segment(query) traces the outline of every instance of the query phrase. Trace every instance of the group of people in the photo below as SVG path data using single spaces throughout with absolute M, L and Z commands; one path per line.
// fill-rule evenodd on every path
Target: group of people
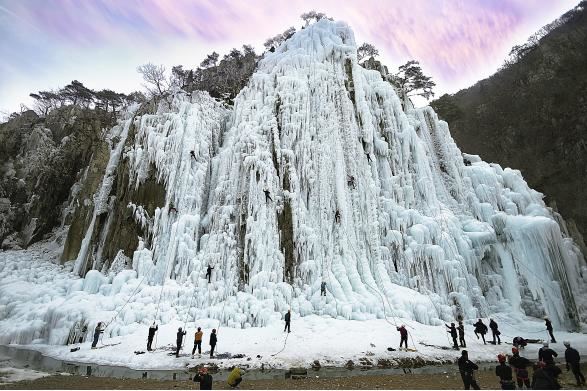
M 193 359 L 197 349 L 199 355 L 201 355 L 202 348 L 202 344 L 204 333 L 200 327 L 198 327 L 194 335 L 194 343 L 192 351 L 192 357 Z M 176 349 L 175 353 L 176 357 L 179 357 L 179 353 L 182 348 L 184 338 L 187 332 L 180 327 L 176 335 Z M 148 351 L 152 351 L 152 345 L 155 335 L 158 330 L 158 325 L 154 322 L 148 329 L 147 348 Z M 215 349 L 217 342 L 217 336 L 216 329 L 212 329 L 209 340 L 210 350 L 210 358 L 213 358 Z
M 198 372 L 194 377 L 192 381 L 200 383 L 200 390 L 212 390 L 213 378 L 206 367 L 201 367 Z M 227 380 L 227 384 L 233 389 L 237 389 L 242 380 L 243 376 L 245 375 L 245 371 L 237 367 L 234 367 L 229 374 Z
M 516 385 L 520 389 L 561 389 L 558 378 L 563 371 L 555 364 L 555 358 L 559 355 L 550 348 L 548 342 L 544 342 L 538 353 L 538 362 L 533 365 L 529 359 L 520 355 L 520 348 L 512 346 L 512 355 L 508 358 L 504 353 L 497 356 L 498 364 L 495 368 L 495 374 L 499 379 L 502 390 L 516 389 Z M 469 359 L 467 350 L 463 350 L 457 362 L 462 381 L 465 389 L 479 389 L 479 385 L 475 378 L 474 373 L 479 367 Z M 567 371 L 572 371 L 578 387 L 585 385 L 585 379 L 580 367 L 580 353 L 572 347 L 569 342 L 565 340 L 565 359 Z M 534 367 L 531 382 L 528 368 Z

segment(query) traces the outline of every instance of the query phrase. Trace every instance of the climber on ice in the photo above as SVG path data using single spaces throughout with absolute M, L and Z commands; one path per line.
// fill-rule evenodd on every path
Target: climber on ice
M 326 282 L 324 281 L 322 281 L 321 286 L 321 296 L 326 296 Z
M 179 357 L 179 352 L 182 346 L 183 341 L 183 337 L 186 335 L 186 331 L 183 331 L 181 327 L 178 329 L 176 341 L 177 344 L 176 349 L 176 357 Z
M 155 320 L 152 325 L 149 328 L 148 332 L 147 347 L 147 351 L 152 351 L 152 344 L 155 334 L 158 330 L 158 325 L 156 325 Z
M 366 158 L 367 156 L 368 163 L 371 163 L 372 161 L 371 157 L 369 153 L 366 153 Z
M 404 325 L 400 325 L 402 326 L 396 328 L 400 333 L 400 344 L 399 349 L 401 350 L 403 343 L 405 346 L 406 351 L 408 348 L 408 332 Z
M 286 313 L 284 318 L 285 322 L 284 333 L 287 329 L 288 334 L 289 333 L 291 332 L 290 328 L 291 316 L 291 310 L 287 310 L 289 311 Z
M 172 205 L 174 204 L 170 204 L 169 209 L 169 213 L 173 212 L 176 213 L 177 213 L 177 209 Z
M 462 321 L 459 321 L 459 324 L 457 328 L 458 332 L 459 338 L 460 347 L 466 347 L 465 336 L 465 331 L 464 326 Z
M 263 191 L 265 195 L 265 198 L 266 202 L 271 201 L 272 201 L 272 199 L 270 195 L 270 191 L 266 189 L 263 190 Z
M 208 278 L 208 283 L 212 282 L 211 281 L 211 273 L 214 268 L 215 267 L 213 267 L 209 265 L 207 267 L 206 276 L 207 280 Z
M 196 155 L 195 157 L 195 153 L 192 149 L 192 151 L 190 151 L 190 156 L 195 159 L 197 160 Z
M 548 317 L 545 317 L 544 319 L 546 328 L 549 334 L 551 339 L 551 343 L 556 343 L 556 340 L 553 334 L 553 329 L 552 324 Z
M 352 189 L 356 189 L 355 178 L 354 176 L 349 176 L 347 180 L 347 184 L 348 186 L 354 188 Z
M 93 338 L 93 342 L 91 346 L 92 349 L 96 349 L 96 346 L 98 342 L 98 340 L 100 336 L 104 331 L 103 324 L 102 322 L 99 322 L 96 327 L 94 333 Z
M 497 338 L 497 344 L 501 344 L 500 335 L 501 334 L 499 330 L 498 329 L 498 325 L 494 320 L 490 318 L 489 328 L 491 329 L 493 338 L 492 344 L 496 345 L 496 336 Z
M 336 223 L 340 223 L 341 215 L 339 210 L 337 208 L 335 215 L 335 221 Z
M 457 330 L 454 323 L 450 323 L 452 324 L 449 326 L 445 324 L 448 330 L 446 331 L 449 332 L 453 341 L 453 348 L 458 350 L 459 348 L 457 341 Z
M 475 326 L 474 332 L 477 337 L 478 340 L 479 338 L 479 334 L 480 334 L 483 340 L 484 344 L 486 344 L 485 337 L 486 332 L 487 334 L 488 329 L 481 319 L 480 319 L 474 324 L 474 328 Z

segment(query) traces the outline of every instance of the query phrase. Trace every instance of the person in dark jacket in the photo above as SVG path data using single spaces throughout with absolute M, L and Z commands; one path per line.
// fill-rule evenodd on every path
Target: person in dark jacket
M 402 347 L 402 344 L 405 344 L 405 348 L 407 351 L 408 347 L 408 332 L 404 324 L 399 327 L 396 327 L 397 331 L 401 332 L 400 333 L 400 343 L 399 347 L 400 351 Z
M 340 223 L 341 215 L 339 210 L 336 210 L 335 215 L 335 221 L 336 223 Z
M 551 389 L 560 389 L 560 385 L 558 383 L 545 369 L 546 365 L 544 362 L 540 361 L 534 370 L 531 387 L 534 389 L 544 390 Z
M 447 332 L 449 332 L 452 338 L 453 342 L 453 348 L 455 349 L 459 349 L 459 347 L 457 341 L 457 330 L 454 323 L 451 323 L 451 326 L 445 325 L 448 329 Z
M 513 380 L 512 373 L 512 368 L 506 364 L 506 356 L 502 354 L 498 354 L 498 359 L 499 365 L 497 365 L 495 369 L 495 373 L 500 379 L 501 389 L 506 390 L 510 390 L 515 389 L 515 384 Z
M 147 351 L 152 351 L 152 344 L 155 334 L 158 330 L 158 325 L 155 324 L 155 320 L 152 325 L 149 327 L 148 334 L 147 347 Z
M 354 188 L 352 189 L 356 189 L 355 178 L 354 176 L 349 176 L 347 180 L 347 184 L 348 186 Z
M 471 386 L 476 390 L 480 389 L 474 377 L 474 371 L 478 370 L 478 366 L 472 362 L 468 358 L 468 354 L 467 350 L 462 350 L 461 356 L 457 361 L 459 369 L 460 374 L 462 378 L 465 390 L 469 390 Z
M 518 348 L 514 347 L 512 349 L 512 355 L 509 360 L 509 364 L 515 370 L 517 384 L 519 389 L 522 389 L 525 384 L 527 389 L 530 389 L 529 373 L 527 369 L 531 364 L 530 360 L 524 357 L 520 356 Z
M 284 333 L 286 330 L 289 334 L 291 332 L 290 328 L 291 316 L 291 310 L 287 310 L 289 311 L 285 314 L 285 319 L 284 317 L 285 322 Z
M 494 346 L 496 343 L 496 336 L 497 338 L 497 344 L 501 344 L 500 335 L 501 334 L 499 330 L 498 329 L 498 324 L 492 319 L 490 319 L 489 328 L 490 328 L 492 332 L 493 342 Z
M 488 329 L 481 319 L 480 319 L 474 324 L 475 330 L 474 328 L 474 332 L 477 337 L 478 340 L 480 334 L 482 338 L 485 345 L 486 344 L 485 335 L 486 334 Z
M 209 343 L 211 347 L 210 354 L 210 358 L 213 358 L 214 350 L 217 343 L 217 338 L 216 329 L 213 329 L 211 334 L 210 337 Z
M 208 373 L 208 369 L 206 367 L 202 367 L 194 377 L 193 380 L 200 383 L 200 389 L 203 390 L 212 390 L 212 386 L 213 380 L 212 376 Z
M 208 283 L 212 282 L 211 281 L 211 273 L 214 268 L 215 267 L 213 267 L 209 265 L 207 267 L 206 276 L 204 276 L 208 279 Z
M 554 380 L 558 382 L 558 377 L 562 374 L 562 370 L 557 366 L 553 363 L 546 363 L 546 365 L 544 369 Z
M 178 330 L 176 338 L 176 345 L 177 343 L 176 350 L 176 357 L 179 357 L 179 351 L 181 350 L 183 341 L 183 337 L 186 335 L 186 331 L 183 331 L 181 327 L 177 329 Z
M 556 343 L 556 340 L 553 334 L 553 329 L 551 321 L 550 321 L 548 317 L 544 318 L 546 328 L 549 334 L 551 339 L 551 343 Z
M 465 331 L 464 326 L 462 321 L 459 321 L 459 324 L 457 328 L 458 332 L 459 338 L 460 347 L 466 347 L 465 336 Z
M 564 346 L 566 347 L 565 354 L 566 367 L 567 371 L 571 370 L 576 380 L 578 387 L 585 385 L 585 378 L 581 371 L 580 362 L 580 355 L 578 351 L 570 346 L 570 342 L 564 340 Z
M 539 349 L 538 354 L 538 360 L 541 361 L 545 362 L 547 364 L 554 364 L 554 357 L 557 357 L 558 355 L 555 351 L 549 348 L 549 346 L 548 342 L 544 342 L 543 347 Z
M 326 296 L 326 282 L 324 281 L 322 281 L 321 286 L 321 296 Z
M 524 349 L 527 345 L 527 340 L 522 337 L 518 336 L 513 338 L 513 343 L 512 341 L 513 346 L 519 349 Z
M 272 201 L 272 199 L 270 195 L 270 191 L 266 189 L 263 190 L 263 191 L 265 195 L 266 201 L 266 202 L 271 201 Z
M 94 333 L 93 338 L 93 342 L 91 346 L 91 349 L 96 349 L 96 346 L 98 342 L 101 333 L 102 334 L 104 332 L 103 323 L 101 322 L 99 322 L 96 327 Z

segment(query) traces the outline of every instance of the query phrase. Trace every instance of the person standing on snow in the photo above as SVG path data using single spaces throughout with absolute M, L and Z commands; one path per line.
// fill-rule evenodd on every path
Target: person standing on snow
M 93 338 L 93 342 L 91 346 L 91 349 L 96 349 L 96 346 L 98 342 L 98 340 L 100 336 L 104 331 L 103 324 L 102 322 L 99 322 L 96 327 L 94 333 Z
M 147 351 L 152 351 L 152 344 L 155 334 L 158 330 L 158 325 L 156 325 L 155 320 L 152 325 L 149 327 L 148 334 L 147 347 Z
M 457 330 L 454 323 L 450 323 L 452 324 L 449 326 L 445 324 L 448 330 L 446 331 L 449 332 L 452 338 L 453 342 L 453 348 L 455 349 L 459 349 L 459 347 L 457 341 Z
M 549 346 L 548 342 L 544 342 L 542 347 L 539 349 L 538 354 L 538 360 L 541 361 L 545 362 L 547 364 L 554 364 L 554 357 L 557 357 L 558 355 L 555 351 L 549 348 Z
M 480 388 L 476 381 L 474 377 L 474 371 L 478 370 L 478 366 L 472 362 L 468 358 L 468 354 L 467 350 L 462 350 L 461 356 L 457 361 L 459 369 L 460 374 L 464 385 L 464 389 L 469 390 L 471 386 L 474 390 L 479 390 Z
M 546 328 L 549 334 L 551 339 L 551 343 L 556 343 L 556 340 L 553 334 L 553 329 L 551 321 L 550 322 L 549 318 L 545 317 L 544 319 Z
M 400 344 L 399 348 L 401 351 L 402 345 L 403 344 L 405 344 L 405 348 L 407 351 L 408 347 L 408 332 L 405 326 L 406 325 L 400 325 L 402 326 L 396 328 L 400 333 Z
M 570 342 L 564 340 L 564 345 L 566 348 L 565 354 L 566 366 L 567 371 L 571 370 L 576 379 L 578 388 L 585 385 L 585 376 L 581 373 L 580 360 L 580 355 L 578 351 L 570 346 Z
M 284 333 L 287 329 L 288 334 L 289 333 L 291 332 L 290 328 L 291 316 L 291 310 L 287 310 L 289 311 L 286 313 L 284 318 L 285 322 Z
M 498 324 L 492 319 L 490 319 L 489 328 L 491 329 L 493 338 L 493 342 L 492 342 L 495 346 L 496 342 L 496 336 L 497 338 L 497 343 L 500 344 L 501 344 L 500 335 L 501 334 L 499 330 L 498 329 Z
M 211 281 L 211 273 L 214 268 L 209 265 L 208 264 L 207 269 L 206 276 L 204 276 L 208 279 L 208 283 L 212 282 Z
M 484 344 L 486 344 L 485 335 L 486 334 L 488 329 L 481 319 L 480 319 L 474 324 L 474 328 L 475 326 L 474 332 L 477 337 L 478 340 L 479 338 L 479 334 L 480 334 L 483 340 Z
M 339 210 L 337 209 L 335 213 L 335 221 L 336 223 L 340 223 L 341 215 Z
M 179 351 L 180 351 L 182 346 L 183 338 L 186 335 L 186 331 L 183 331 L 181 327 L 177 329 L 178 330 L 176 338 L 176 344 L 177 342 L 176 351 L 176 358 L 179 357 Z
M 460 347 L 466 347 L 465 336 L 465 331 L 464 326 L 462 321 L 459 321 L 459 325 L 457 328 L 459 337 Z
M 495 373 L 500 379 L 501 389 L 506 390 L 510 390 L 515 389 L 515 384 L 513 380 L 512 373 L 512 368 L 506 364 L 506 357 L 504 354 L 500 354 L 496 357 L 498 358 L 499 365 L 497 365 L 495 369 Z
M 512 347 L 512 355 L 509 360 L 510 367 L 513 367 L 516 375 L 516 379 L 519 390 L 525 385 L 527 389 L 530 389 L 529 373 L 527 369 L 531 364 L 530 360 L 526 358 L 519 355 L 519 349 L 516 347 Z
M 213 329 L 211 334 L 210 337 L 209 343 L 211 347 L 210 354 L 210 358 L 213 358 L 214 350 L 217 343 L 217 338 L 216 329 Z
M 201 331 L 201 327 L 198 327 L 194 337 L 194 344 L 192 352 L 192 358 L 193 358 L 197 347 L 198 350 L 198 354 L 201 355 L 201 347 L 203 336 L 203 332 Z

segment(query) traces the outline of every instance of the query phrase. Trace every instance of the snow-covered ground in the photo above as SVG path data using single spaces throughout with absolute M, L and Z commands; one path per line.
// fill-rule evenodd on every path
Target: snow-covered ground
M 238 364 L 245 364 L 252 368 L 269 365 L 276 368 L 286 368 L 294 366 L 308 366 L 316 359 L 323 365 L 343 366 L 350 359 L 358 366 L 361 358 L 368 358 L 375 366 L 379 359 L 401 359 L 419 357 L 425 360 L 438 362 L 455 359 L 460 352 L 439 348 L 451 346 L 444 325 L 435 326 L 425 325 L 412 320 L 391 317 L 361 321 L 338 319 L 328 316 L 312 315 L 303 317 L 293 314 L 292 331 L 289 335 L 283 332 L 283 320 L 275 318 L 265 327 L 234 328 L 222 326 L 214 319 L 184 320 L 180 317 L 160 326 L 156 342 L 156 352 L 135 355 L 134 351 L 146 351 L 147 328 L 152 320 L 135 314 L 135 325 L 118 331 L 107 327 L 105 335 L 95 350 L 90 349 L 91 331 L 86 335 L 86 342 L 70 346 L 47 344 L 47 336 L 58 344 L 58 338 L 66 338 L 70 330 L 49 330 L 57 324 L 57 318 L 69 316 L 75 318 L 80 307 L 95 314 L 108 323 L 124 303 L 136 286 L 132 283 L 122 292 L 109 296 L 95 290 L 92 285 L 70 273 L 71 264 L 61 268 L 46 258 L 53 256 L 45 244 L 28 251 L 9 251 L 0 253 L 0 341 L 12 332 L 21 332 L 24 340 L 31 323 L 43 322 L 47 331 L 47 335 L 37 335 L 33 343 L 24 346 L 61 360 L 124 366 L 136 369 L 173 369 L 212 361 L 222 367 Z M 495 313 L 493 318 L 499 323 L 502 334 L 503 345 L 483 345 L 473 334 L 472 320 L 467 321 L 466 328 L 467 349 L 472 359 L 478 361 L 492 361 L 501 352 L 510 353 L 511 345 L 504 343 L 519 335 L 528 338 L 547 338 L 542 320 Z M 207 353 L 193 359 L 184 353 L 191 353 L 195 327 L 202 327 L 205 333 L 203 347 L 204 353 L 209 350 L 208 339 L 212 328 L 219 329 L 217 354 L 246 355 L 239 359 L 209 359 Z M 551 345 L 559 354 L 563 352 L 562 340 L 568 340 L 582 352 L 587 352 L 587 338 L 585 334 L 557 331 L 556 336 L 560 343 Z M 418 352 L 388 351 L 388 347 L 398 348 L 399 335 L 394 326 L 405 323 L 410 333 L 409 348 L 416 348 Z M 170 348 L 175 342 L 177 328 L 188 326 L 182 357 L 169 356 Z M 530 344 L 525 353 L 530 359 L 537 359 L 538 344 Z M 148 296 L 147 292 L 158 293 L 160 286 L 142 286 L 143 302 Z M 166 308 L 163 312 L 175 316 L 175 308 Z M 16 320 L 11 314 L 18 311 L 22 316 Z M 170 282 L 169 290 L 180 289 Z M 69 352 L 73 346 L 79 346 L 80 350 Z M 125 335 L 109 337 L 123 331 Z M 136 307 L 137 303 L 129 303 L 130 308 Z

